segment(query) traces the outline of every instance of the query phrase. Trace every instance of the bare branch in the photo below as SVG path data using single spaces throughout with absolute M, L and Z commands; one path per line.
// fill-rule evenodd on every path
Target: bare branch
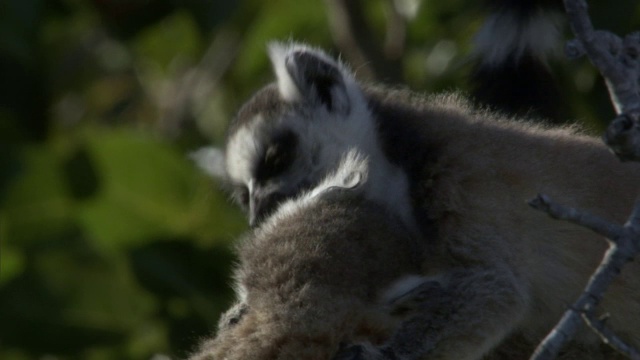
M 610 32 L 594 30 L 587 12 L 587 3 L 583 0 L 563 0 L 572 30 L 577 38 L 567 43 L 566 50 L 567 56 L 574 59 L 586 54 L 604 77 L 615 109 L 619 115 L 610 125 L 603 137 L 608 146 L 623 160 L 640 160 L 640 98 L 639 94 L 640 44 L 640 34 L 636 33 L 630 34 L 623 40 Z M 593 275 L 584 291 L 572 307 L 567 310 L 560 321 L 538 347 L 531 358 L 536 360 L 554 359 L 566 342 L 571 340 L 579 328 L 583 320 L 610 345 L 618 351 L 635 360 L 640 359 L 640 353 L 625 343 L 604 325 L 604 321 L 597 320 L 594 313 L 606 290 L 619 273 L 624 265 L 634 259 L 640 251 L 640 200 L 638 200 L 633 211 L 626 224 L 622 227 L 580 210 L 566 207 L 556 204 L 544 195 L 540 195 L 529 204 L 539 210 L 544 211 L 554 218 L 566 220 L 590 229 L 595 232 L 608 238 L 610 245 L 600 265 Z
M 552 202 L 550 198 L 544 194 L 540 194 L 529 202 L 529 205 L 537 209 L 545 212 L 555 219 L 566 220 L 579 225 L 586 227 L 603 236 L 610 239 L 616 239 L 623 233 L 624 229 L 617 225 L 613 224 L 606 220 L 578 209 L 563 206 L 559 204 Z
M 638 201 L 637 201 L 631 215 L 630 216 L 627 224 L 636 234 L 640 233 L 640 200 Z
M 637 223 L 633 222 L 640 217 L 640 201 L 637 202 L 634 211 L 624 227 L 617 226 L 584 211 L 563 206 L 555 203 L 545 195 L 539 195 L 536 199 L 530 200 L 530 205 L 537 209 L 545 212 L 554 218 L 569 221 L 588 228 L 609 238 L 611 245 L 607 251 L 600 265 L 591 278 L 584 291 L 572 307 L 567 310 L 560 321 L 538 347 L 531 358 L 533 360 L 554 359 L 564 344 L 572 339 L 582 323 L 582 316 L 593 318 L 593 313 L 603 297 L 606 290 L 620 272 L 623 266 L 632 260 L 640 251 L 640 238 Z
M 592 35 L 594 42 L 602 44 L 609 44 L 609 49 L 619 49 L 621 46 L 621 39 L 616 35 L 610 32 L 606 31 L 594 30 Z M 586 49 L 584 47 L 582 42 L 578 39 L 573 39 L 568 41 L 565 47 L 565 55 L 570 59 L 574 59 L 574 60 L 587 55 Z
M 614 119 L 607 128 L 603 137 L 604 142 L 612 149 L 619 159 L 623 161 L 640 160 L 640 112 L 632 112 L 623 114 Z
M 588 15 L 586 0 L 564 0 L 565 7 L 572 30 L 581 44 L 589 58 L 605 78 L 617 112 L 622 113 L 640 109 L 640 98 L 638 94 L 638 63 L 623 45 L 623 40 L 611 33 L 595 31 Z M 627 43 L 634 43 L 630 39 Z
M 585 0 L 564 0 L 565 7 L 572 30 L 576 36 L 576 40 L 571 41 L 567 46 L 567 54 L 573 58 L 586 54 L 603 76 L 616 111 L 620 116 L 611 123 L 604 136 L 605 143 L 623 160 L 640 160 L 640 88 L 639 84 L 640 74 L 640 33 L 636 32 L 628 35 L 623 39 L 609 32 L 594 30 L 587 11 L 587 5 Z
M 591 314 L 586 313 L 582 315 L 583 319 L 592 330 L 599 335 L 604 343 L 608 344 L 613 348 L 620 353 L 633 360 L 640 360 L 640 353 L 636 349 L 629 345 L 617 336 L 610 328 L 606 327 L 606 318 L 596 318 Z

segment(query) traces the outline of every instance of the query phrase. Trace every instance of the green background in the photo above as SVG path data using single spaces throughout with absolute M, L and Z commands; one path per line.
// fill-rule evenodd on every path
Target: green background
M 189 0 L 0 0 L 0 359 L 160 359 L 185 357 L 197 341 L 213 329 L 220 313 L 231 301 L 229 270 L 234 262 L 231 243 L 247 229 L 244 218 L 216 183 L 198 171 L 185 155 L 203 145 L 222 143 L 226 126 L 240 104 L 261 85 L 273 79 L 265 52 L 266 44 L 271 39 L 308 41 L 335 54 L 341 53 L 332 35 L 326 1 L 274 0 L 267 1 Z M 467 90 L 470 42 L 484 15 L 475 0 L 435 0 L 424 1 L 407 24 L 405 45 L 387 70 L 396 77 L 378 76 L 378 80 L 403 83 L 418 91 Z M 569 117 L 585 123 L 596 135 L 614 115 L 601 81 L 587 60 L 570 62 L 561 58 L 551 63 L 566 99 Z M 640 25 L 640 7 L 635 0 L 618 0 L 615 5 L 599 1 L 592 11 L 596 26 L 624 34 Z M 389 1 L 361 1 L 361 15 L 371 29 L 368 39 L 383 43 Z M 410 5 L 420 1 L 397 0 Z

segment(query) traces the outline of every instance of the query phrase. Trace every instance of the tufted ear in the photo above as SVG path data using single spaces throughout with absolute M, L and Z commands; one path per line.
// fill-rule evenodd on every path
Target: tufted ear
M 197 166 L 207 174 L 216 179 L 223 180 L 227 178 L 225 167 L 225 159 L 223 151 L 214 147 L 204 147 L 192 152 L 188 155 L 191 160 L 195 162 Z
M 280 95 L 288 102 L 303 102 L 307 104 L 324 106 L 329 111 L 347 115 L 350 110 L 350 102 L 347 90 L 347 81 L 351 78 L 351 74 L 341 65 L 323 52 L 305 45 L 295 44 L 271 43 L 269 47 L 269 54 L 276 74 Z

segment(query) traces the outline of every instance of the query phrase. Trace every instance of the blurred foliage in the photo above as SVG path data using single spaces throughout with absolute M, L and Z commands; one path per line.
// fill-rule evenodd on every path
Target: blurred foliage
M 229 118 L 249 94 L 272 77 L 264 44 L 273 39 L 300 39 L 339 53 L 332 39 L 324 1 L 262 0 L 4 0 L 0 2 L 0 236 L 0 359 L 157 359 L 185 357 L 199 339 L 213 329 L 220 312 L 230 303 L 229 269 L 233 261 L 230 243 L 246 229 L 244 219 L 215 182 L 199 172 L 185 154 L 207 143 L 221 144 Z M 469 42 L 482 20 L 481 10 L 473 0 L 433 0 L 422 3 L 407 29 L 406 47 L 401 63 L 406 84 L 417 90 L 467 89 Z M 586 61 L 572 63 L 560 60 L 553 64 L 576 119 L 585 120 L 596 130 L 613 114 L 600 80 Z M 598 25 L 624 34 L 640 24 L 640 8 L 635 0 L 616 1 L 616 5 L 594 1 L 594 21 Z M 384 37 L 385 8 L 380 0 L 362 3 L 376 37 Z

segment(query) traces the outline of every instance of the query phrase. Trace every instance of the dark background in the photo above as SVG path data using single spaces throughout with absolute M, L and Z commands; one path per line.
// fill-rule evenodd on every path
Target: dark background
M 185 357 L 200 337 L 210 332 L 231 299 L 229 270 L 233 262 L 231 242 L 246 229 L 245 220 L 215 183 L 199 172 L 185 155 L 203 144 L 221 144 L 226 125 L 239 105 L 258 87 L 273 78 L 265 51 L 267 41 L 294 39 L 312 43 L 349 60 L 362 79 L 405 84 L 418 91 L 468 90 L 470 40 L 485 16 L 476 0 L 395 0 L 406 7 L 406 12 L 394 11 L 390 0 L 351 1 L 346 9 L 358 27 L 352 32 L 335 20 L 345 14 L 344 1 L 256 0 L 0 0 L 0 359 L 160 359 Z M 601 81 L 587 60 L 569 62 L 561 56 L 550 64 L 561 86 L 568 121 L 578 120 L 597 135 L 614 115 Z M 619 0 L 615 2 L 591 1 L 595 26 L 624 34 L 640 26 L 640 6 L 636 0 Z

